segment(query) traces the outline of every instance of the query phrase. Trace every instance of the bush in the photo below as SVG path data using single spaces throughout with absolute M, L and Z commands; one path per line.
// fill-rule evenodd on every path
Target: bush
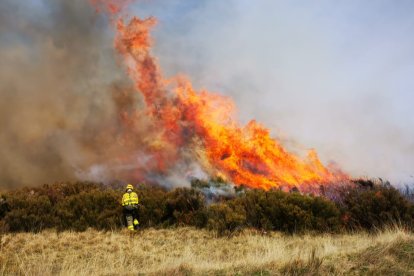
M 196 190 L 187 188 L 177 188 L 167 194 L 164 218 L 167 225 L 174 225 L 172 224 L 182 225 L 203 226 L 205 223 L 205 216 L 203 216 L 205 207 L 205 199 L 202 193 Z
M 59 230 L 70 230 L 83 231 L 90 227 L 100 230 L 112 230 L 123 226 L 122 208 L 120 203 L 124 188 L 115 189 L 95 183 L 83 182 L 75 183 L 58 183 L 30 189 L 26 188 L 7 193 L 0 199 L 0 226 L 9 231 L 38 231 L 48 228 L 55 228 Z M 140 227 L 155 227 L 177 225 L 188 225 L 200 227 L 204 227 L 207 223 L 206 209 L 204 197 L 202 193 L 193 189 L 181 188 L 168 192 L 158 187 L 141 186 L 136 189 L 140 200 L 139 217 Z
M 93 227 L 97 229 L 112 229 L 120 226 L 120 210 L 118 195 L 114 190 L 106 189 L 100 185 L 92 183 L 76 182 L 78 183 L 58 183 L 31 189 L 27 188 L 11 192 L 5 195 L 5 200 L 9 209 L 4 216 L 3 223 L 8 231 L 39 231 L 44 229 L 53 227 L 62 230 L 68 229 L 79 230 L 84 230 L 89 227 Z
M 13 196 L 6 198 L 7 202 L 10 207 L 10 211 L 5 214 L 3 220 L 7 230 L 12 231 L 32 231 L 37 232 L 46 228 L 53 227 L 56 222 L 56 218 L 53 214 L 52 204 L 47 196 L 31 193 L 27 194 L 14 194 Z
M 335 231 L 340 228 L 339 211 L 333 202 L 331 202 L 321 197 L 308 196 L 297 193 L 287 193 L 277 190 L 266 191 L 258 190 L 253 190 L 245 193 L 241 201 L 246 211 L 247 221 L 248 225 L 266 230 L 278 230 L 291 233 L 296 232 L 301 232 L 306 230 L 327 231 Z
M 396 224 L 406 226 L 412 228 L 414 224 L 414 206 L 396 189 L 388 185 L 374 185 L 366 186 L 367 185 L 354 188 L 348 188 L 343 191 L 342 200 L 339 205 L 342 212 L 342 219 L 347 228 L 354 229 L 361 228 L 370 230 Z
M 241 229 L 246 226 L 246 212 L 242 205 L 235 202 L 237 201 L 229 201 L 231 202 L 213 204 L 209 207 L 207 217 L 208 217 L 208 221 L 207 225 L 208 229 L 217 231 L 220 235 L 232 233 L 236 230 Z
M 122 209 L 119 203 L 119 195 L 113 191 L 107 190 L 97 190 L 87 191 L 89 192 L 83 191 L 78 194 L 72 195 L 57 203 L 55 207 L 55 214 L 58 220 L 56 227 L 60 230 L 71 229 L 79 231 L 86 230 L 89 226 L 101 230 L 118 228 L 122 223 Z
M 7 201 L 6 202 L 6 197 L 4 195 L 0 195 L 0 219 L 1 221 L 9 210 L 10 212 L 10 207 Z
M 167 192 L 160 188 L 154 187 L 150 187 L 142 185 L 136 189 L 137 194 L 138 193 L 140 205 L 139 208 L 139 219 L 141 227 L 154 227 L 160 225 L 163 221 L 164 217 Z
M 162 188 L 142 185 L 136 188 L 140 200 L 139 219 L 141 227 L 159 227 L 186 226 L 205 227 L 221 234 L 227 234 L 246 227 L 268 230 L 276 230 L 290 233 L 310 231 L 327 232 L 361 228 L 370 230 L 397 223 L 412 228 L 414 224 L 414 205 L 395 189 L 386 183 L 378 183 L 371 181 L 359 181 L 354 185 L 341 190 L 337 201 L 333 202 L 323 197 L 303 195 L 296 192 L 288 193 L 278 190 L 263 191 L 244 188 L 230 196 L 218 196 L 215 203 L 208 205 L 212 200 L 204 195 L 203 190 L 213 191 L 205 182 L 193 182 L 193 188 L 178 188 L 168 192 Z M 123 227 L 122 208 L 120 203 L 124 187 L 115 188 L 88 182 L 77 182 L 75 183 L 57 183 L 35 188 L 24 188 L 6 193 L 0 197 L 0 229 L 11 231 L 39 231 L 46 228 L 55 228 L 59 230 L 70 230 L 82 231 L 90 227 L 101 230 L 110 230 Z M 227 190 L 222 182 L 217 180 L 213 185 L 222 192 Z

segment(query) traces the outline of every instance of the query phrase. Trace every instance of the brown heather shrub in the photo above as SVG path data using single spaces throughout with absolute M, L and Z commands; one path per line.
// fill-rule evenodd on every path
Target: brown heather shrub
M 7 212 L 3 219 L 7 230 L 12 231 L 30 231 L 37 232 L 43 230 L 43 229 L 52 227 L 56 225 L 57 219 L 54 215 L 53 212 L 52 204 L 46 195 L 30 194 L 27 195 L 19 194 L 13 197 L 10 197 L 8 203 L 11 208 L 10 212 Z
M 208 209 L 207 215 L 208 219 L 207 227 L 211 230 L 217 231 L 218 234 L 222 235 L 226 234 L 230 234 L 237 230 L 240 230 L 246 226 L 246 212 L 242 205 L 237 203 L 237 201 L 233 200 L 228 202 L 222 203 L 212 204 Z
M 333 202 L 323 198 L 298 194 L 300 193 L 287 193 L 277 190 L 266 191 L 258 190 L 247 191 L 239 200 L 246 211 L 246 221 L 249 226 L 266 230 L 277 230 L 291 233 L 296 232 L 301 232 L 306 230 L 325 231 L 335 231 L 340 229 L 339 211 Z
M 320 232 L 337 232 L 349 229 L 364 229 L 371 230 L 397 224 L 411 230 L 414 224 L 414 206 L 395 189 L 390 186 L 372 184 L 343 189 L 340 201 L 334 202 L 322 197 L 303 195 L 296 192 L 288 193 L 278 190 L 269 191 L 244 189 L 230 197 L 218 197 L 216 203 L 206 204 L 211 201 L 197 188 L 178 188 L 171 191 L 167 191 L 159 187 L 141 185 L 135 188 L 140 197 L 139 219 L 141 228 L 153 227 L 162 228 L 174 226 L 192 226 L 214 230 L 223 235 L 246 228 L 282 231 L 287 233 Z M 54 228 L 61 231 L 66 230 L 85 231 L 88 227 L 100 230 L 111 230 L 123 227 L 122 209 L 120 202 L 123 192 L 123 187 L 117 188 L 89 182 L 76 182 L 74 183 L 58 183 L 35 188 L 25 188 L 8 192 L 0 196 L 0 230 L 16 232 L 35 232 L 48 228 Z
M 141 227 L 154 227 L 159 226 L 163 222 L 165 209 L 167 192 L 165 190 L 158 187 L 154 187 L 141 185 L 135 189 L 138 194 L 140 203 L 139 210 L 139 219 Z
M 364 184 L 355 188 L 347 188 L 342 191 L 342 200 L 338 205 L 342 213 L 342 220 L 346 227 L 350 229 L 364 229 L 371 230 L 379 228 L 383 228 L 388 226 L 397 225 L 412 229 L 414 225 L 414 205 L 396 189 L 389 185 L 381 183 L 377 184 L 367 181 L 369 184 Z
M 194 189 L 184 188 L 177 188 L 167 194 L 165 206 L 165 210 L 164 217 L 166 225 L 185 225 L 198 226 L 202 227 L 205 223 L 204 213 L 205 205 L 205 199 L 203 194 L 199 191 Z
M 78 194 L 73 195 L 68 197 L 64 200 L 59 201 L 54 207 L 55 211 L 55 215 L 59 221 L 56 225 L 59 230 L 71 229 L 79 231 L 84 231 L 89 227 L 93 227 L 99 230 L 118 228 L 122 221 L 122 217 L 119 215 L 122 213 L 122 209 L 118 202 L 119 195 L 115 191 L 109 190 L 93 190 L 91 191 L 82 191 Z
M 78 183 L 58 183 L 30 189 L 26 188 L 10 192 L 4 196 L 9 210 L 3 217 L 2 220 L 7 230 L 12 231 L 39 231 L 48 228 L 56 228 L 60 230 L 70 229 L 81 231 L 85 230 L 89 227 L 93 227 L 97 229 L 110 229 L 119 227 L 120 221 L 120 207 L 118 201 L 119 194 L 113 190 L 105 188 L 101 185 L 92 183 L 76 182 Z
M 9 192 L 5 194 L 0 202 L 0 218 L 1 224 L 6 230 L 15 232 L 24 231 L 32 231 L 36 232 L 48 228 L 55 228 L 59 230 L 70 230 L 83 231 L 90 227 L 100 230 L 112 230 L 123 226 L 122 209 L 120 202 L 123 192 L 123 188 L 114 189 L 100 184 L 85 182 L 78 182 L 74 183 L 58 183 L 30 189 L 26 188 Z M 205 200 L 203 194 L 197 190 L 185 188 L 180 188 L 167 192 L 161 188 L 141 185 L 136 189 L 140 197 L 139 218 L 141 227 L 165 227 L 175 225 L 190 225 L 204 228 L 207 222 Z

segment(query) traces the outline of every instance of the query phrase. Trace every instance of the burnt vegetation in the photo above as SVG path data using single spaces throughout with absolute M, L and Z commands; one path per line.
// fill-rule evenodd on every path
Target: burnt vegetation
M 170 191 L 157 187 L 142 185 L 136 187 L 140 200 L 139 216 L 141 228 L 153 227 L 158 228 L 189 226 L 213 230 L 222 235 L 228 235 L 245 228 L 253 228 L 262 231 L 280 231 L 288 233 L 319 232 L 333 233 L 358 230 L 374 231 L 389 226 L 398 226 L 412 230 L 414 225 L 414 205 L 411 192 L 401 192 L 384 181 L 360 180 L 338 190 L 335 199 L 329 199 L 325 196 L 304 195 L 294 191 L 289 193 L 278 190 L 269 191 L 241 188 L 234 189 L 221 180 L 217 179 L 211 182 L 193 181 L 192 188 L 177 188 Z M 101 230 L 115 230 L 123 227 L 122 210 L 120 202 L 124 187 L 113 185 L 111 186 L 87 182 L 77 182 L 73 183 L 57 183 L 34 188 L 24 188 L 7 192 L 0 196 L 0 230 L 8 232 L 36 232 L 53 227 L 59 231 L 68 230 L 83 231 L 89 228 Z M 229 189 L 233 189 L 232 195 L 228 194 Z

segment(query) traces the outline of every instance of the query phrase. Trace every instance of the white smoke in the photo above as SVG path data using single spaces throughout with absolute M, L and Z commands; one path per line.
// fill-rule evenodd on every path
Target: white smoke
M 134 10 L 143 15 L 153 14 L 159 18 L 159 24 L 155 31 L 155 51 L 165 71 L 170 75 L 182 72 L 190 76 L 197 86 L 233 96 L 239 108 L 239 115 L 244 122 L 254 118 L 268 126 L 274 134 L 295 148 L 315 148 L 325 164 L 332 160 L 353 176 L 382 177 L 396 183 L 413 181 L 414 165 L 414 117 L 411 113 L 414 96 L 414 61 L 412 33 L 414 29 L 414 4 L 406 1 L 397 3 L 385 1 L 373 2 L 350 1 L 342 2 L 321 1 L 309 3 L 293 1 L 228 1 L 210 0 L 190 4 L 179 1 L 152 1 L 134 6 Z
M 395 183 L 414 180 L 414 118 L 411 111 L 414 100 L 413 53 L 414 5 L 410 2 L 363 2 L 354 0 L 343 2 L 320 1 L 316 3 L 281 1 L 213 0 L 203 1 L 138 1 L 128 12 L 144 17 L 154 15 L 160 19 L 154 31 L 155 53 L 166 76 L 184 73 L 192 79 L 196 87 L 216 91 L 233 97 L 239 108 L 239 116 L 244 123 L 253 118 L 265 124 L 291 149 L 315 148 L 324 162 L 333 160 L 353 176 L 383 177 Z M 96 14 L 87 1 L 43 0 L 24 2 L 5 0 L 0 3 L 0 90 L 0 123 L 2 130 L 0 137 L 0 187 L 14 187 L 18 185 L 34 185 L 60 180 L 86 179 L 105 182 L 124 177 L 150 159 L 149 153 L 139 152 L 142 141 L 126 146 L 116 135 L 123 132 L 118 120 L 119 110 L 131 110 L 139 104 L 128 86 L 128 79 L 117 64 L 112 42 L 112 30 L 103 17 Z M 204 178 L 205 174 L 191 162 L 180 164 L 166 176 L 153 176 L 163 185 L 188 185 L 192 176 Z M 131 161 L 123 162 L 113 157 L 132 153 Z M 137 137 L 146 132 L 145 125 Z

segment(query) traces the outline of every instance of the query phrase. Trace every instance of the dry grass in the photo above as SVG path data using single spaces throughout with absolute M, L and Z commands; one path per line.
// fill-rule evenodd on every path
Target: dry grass
M 146 230 L 131 234 L 125 231 L 117 232 L 101 232 L 90 230 L 81 233 L 45 231 L 37 234 L 27 233 L 1 235 L 0 244 L 0 274 L 51 275 L 135 275 L 139 274 L 168 275 L 190 275 L 194 274 L 211 275 L 272 275 L 277 274 L 300 275 L 325 274 L 414 274 L 414 235 L 399 229 L 384 231 L 375 235 L 363 233 L 340 235 L 315 235 L 288 236 L 277 233 L 263 234 L 252 231 L 246 231 L 234 237 L 218 237 L 211 232 L 189 228 L 180 228 L 165 230 Z

